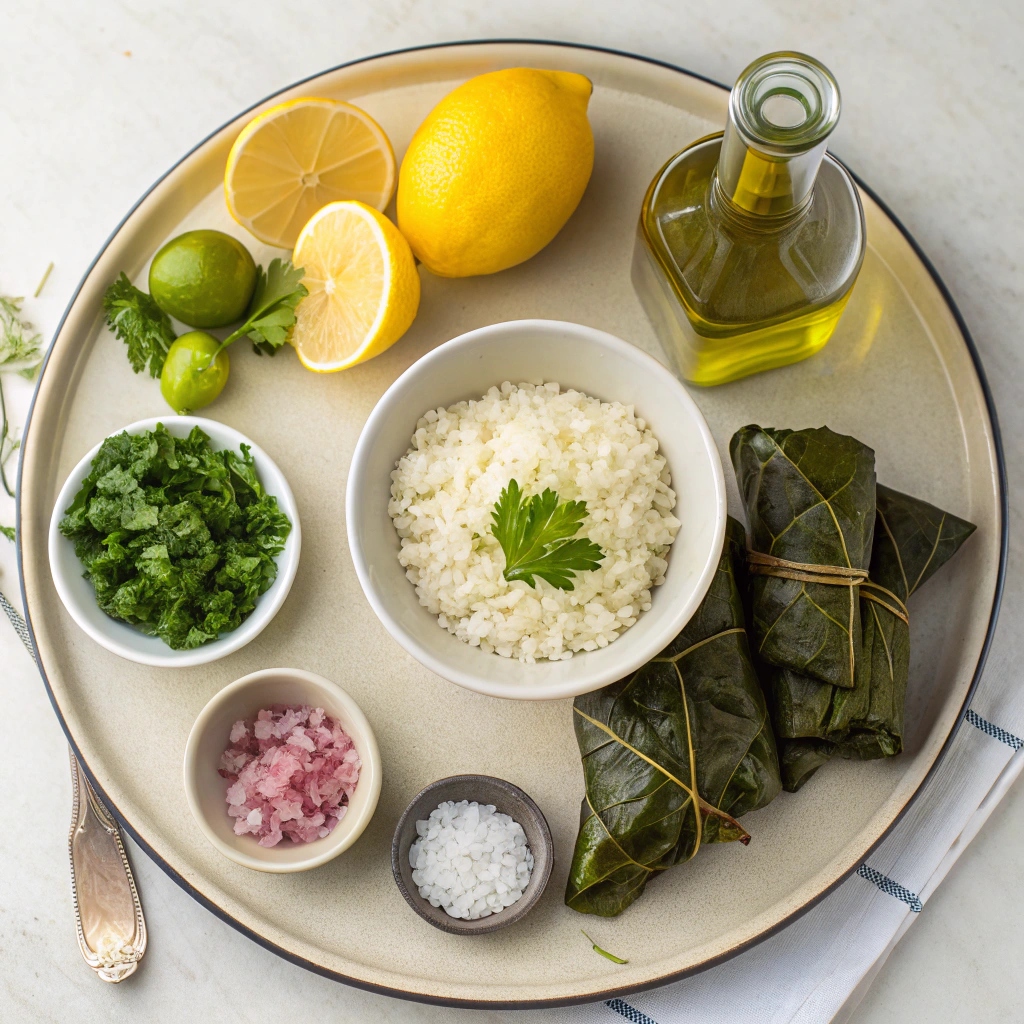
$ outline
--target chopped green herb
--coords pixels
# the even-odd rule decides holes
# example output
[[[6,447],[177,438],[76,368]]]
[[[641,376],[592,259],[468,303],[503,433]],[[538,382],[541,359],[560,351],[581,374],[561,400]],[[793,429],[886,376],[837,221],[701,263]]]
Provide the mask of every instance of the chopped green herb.
[[[309,293],[306,287],[300,283],[305,270],[292,265],[290,261],[277,258],[270,262],[265,273],[262,267],[257,268],[257,281],[245,322],[221,343],[220,351],[243,336],[250,338],[257,353],[272,355],[286,342],[289,331],[295,322],[295,308],[299,301]]]
[[[503,574],[507,581],[522,579],[532,588],[536,587],[534,576],[539,576],[558,589],[573,591],[573,573],[598,568],[604,556],[599,546],[584,538],[573,539],[586,515],[586,502],[570,501],[559,503],[557,494],[548,488],[541,494],[525,498],[522,494],[518,482],[513,479],[503,491],[492,513],[492,533],[502,547],[507,562]]]
[[[119,339],[126,344],[128,357],[135,373],[141,373],[147,366],[151,377],[159,377],[169,348],[175,339],[175,333],[169,317],[159,307],[149,294],[135,287],[122,271],[117,280],[109,286],[103,298],[107,324]]]
[[[192,649],[238,627],[277,577],[276,555],[283,550],[292,524],[260,482],[247,444],[240,451],[214,451],[205,432],[196,427],[187,438],[175,438],[160,423],[154,430],[133,436],[123,432],[105,439],[83,484],[61,521],[60,533],[72,540],[102,610],[114,618],[136,625],[145,633],[158,636],[174,649]]]
[[[621,965],[628,964],[629,960],[618,957],[598,946],[586,932],[581,929],[581,933],[591,942],[594,951],[612,962]]]
[[[0,534],[3,534],[9,541],[14,542],[16,535],[15,528],[1,524],[0,525]]]

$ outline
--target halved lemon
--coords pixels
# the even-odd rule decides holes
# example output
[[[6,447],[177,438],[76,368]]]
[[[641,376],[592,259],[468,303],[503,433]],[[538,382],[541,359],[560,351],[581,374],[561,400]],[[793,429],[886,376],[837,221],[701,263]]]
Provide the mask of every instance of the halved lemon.
[[[366,112],[345,102],[321,98],[302,98],[281,103],[254,118],[242,130],[229,153],[224,178],[225,197],[230,215],[265,244],[292,249],[303,226],[317,210],[334,201],[357,200],[382,211],[387,205],[395,188],[395,159],[388,136]]]
[[[312,216],[299,235],[293,254],[293,263],[306,271],[302,281],[309,293],[296,307],[296,321],[290,338],[304,367],[321,373],[346,369],[384,352],[406,332],[416,316],[420,295],[420,280],[409,244],[392,222],[375,209],[361,202],[344,201],[328,204]]]

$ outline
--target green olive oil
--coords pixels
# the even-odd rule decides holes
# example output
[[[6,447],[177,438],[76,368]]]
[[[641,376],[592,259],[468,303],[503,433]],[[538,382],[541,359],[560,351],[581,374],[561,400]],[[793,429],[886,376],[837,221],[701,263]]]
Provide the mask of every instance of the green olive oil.
[[[633,270],[634,286],[660,338],[683,378],[698,385],[715,385],[801,360],[820,350],[833,335],[864,258],[864,218],[857,190],[846,169],[825,152],[826,140],[839,117],[839,91],[828,71],[810,57],[783,52],[763,57],[745,70],[731,93],[729,120],[725,132],[699,140],[669,160],[652,182],[642,206]]]

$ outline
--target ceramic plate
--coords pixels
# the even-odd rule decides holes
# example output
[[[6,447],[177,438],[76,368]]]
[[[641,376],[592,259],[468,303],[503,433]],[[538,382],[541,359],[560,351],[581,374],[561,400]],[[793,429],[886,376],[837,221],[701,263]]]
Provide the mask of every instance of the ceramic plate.
[[[351,449],[376,400],[413,361],[443,341],[483,325],[516,318],[554,318],[589,324],[660,354],[630,284],[630,260],[640,203],[651,177],[675,150],[725,124],[727,91],[686,72],[636,57],[558,44],[497,42],[404,51],[346,65],[299,84],[260,104],[308,94],[348,99],[369,111],[389,133],[399,158],[418,123],[444,94],[469,76],[512,65],[581,71],[596,83],[589,112],[596,136],[595,173],[578,211],[551,245],[525,264],[491,277],[447,281],[423,272],[423,302],[412,331],[386,354],[342,374],[308,374],[289,351],[268,360],[236,345],[230,386],[208,413],[253,438],[287,473],[303,519],[303,557],[290,597],[269,627],[248,646],[209,666],[171,670],[126,663],[90,640],[65,613],[50,580],[45,530],[59,486],[83,453],[122,423],[165,413],[157,382],[132,374],[121,345],[102,326],[101,293],[122,269],[137,278],[163,241],[188,228],[216,227],[241,237],[259,261],[274,256],[229,219],[219,186],[228,149],[254,107],[203,142],[160,180],[118,227],[82,282],[55,339],[36,395],[22,469],[20,530],[25,600],[45,679],[56,710],[86,770],[130,833],[196,898],[262,944],[320,973],[385,993],[456,1005],[525,1007],[589,1001],[669,981],[730,957],[795,918],[857,868],[912,801],[957,725],[985,655],[1001,584],[1004,526],[998,437],[974,350],[948,295],[914,244],[868,190],[864,194],[869,246],[864,267],[836,335],[823,352],[803,364],[694,394],[718,442],[726,466],[728,438],[740,425],[831,426],[875,447],[879,479],[974,521],[979,531],[952,563],[912,603],[913,654],[905,754],[883,762],[829,764],[798,796],[785,795],[743,820],[754,841],[713,847],[653,882],[644,897],[617,920],[582,919],[561,902],[583,791],[568,701],[529,702],[492,699],[447,683],[420,666],[387,634],[362,594],[345,541],[344,494]],[[182,790],[180,765],[189,729],[210,696],[233,679],[273,664],[299,667],[333,679],[353,695],[377,732],[385,773],[379,808],[363,836],[346,854],[313,872],[282,876],[256,874],[220,856],[194,825]],[[412,914],[394,883],[389,858],[391,835],[404,806],[432,779],[467,773],[495,775],[522,787],[542,808],[555,839],[555,869],[540,904],[516,926],[470,940],[442,933]],[[612,968],[579,933],[581,922],[598,943],[630,961]],[[734,483],[728,473],[732,511],[739,507]]]

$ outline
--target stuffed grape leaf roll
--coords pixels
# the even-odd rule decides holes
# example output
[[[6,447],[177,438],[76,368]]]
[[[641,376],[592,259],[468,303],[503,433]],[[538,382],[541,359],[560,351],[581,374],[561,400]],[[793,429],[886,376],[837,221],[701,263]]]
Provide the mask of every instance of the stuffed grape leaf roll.
[[[823,685],[792,672],[774,673],[771,683],[774,725],[780,741],[784,787],[793,792],[832,754],[862,760],[898,755],[903,749],[904,715],[910,658],[910,632],[906,604],[911,595],[954,555],[975,529],[974,525],[931,504],[878,484],[876,522],[869,583],[861,588],[863,653],[853,691]]]
[[[730,451],[748,521],[748,539],[753,561],[751,582],[752,636],[755,653],[765,662],[839,687],[852,688],[861,651],[859,580],[865,577],[871,552],[875,505],[874,451],[852,437],[821,428],[798,430],[778,429],[749,425],[739,430],[731,440]]]
[[[781,789],[778,760],[766,705],[749,651],[741,592],[744,564],[743,525],[730,518],[724,550],[708,593],[688,625],[665,650],[630,676],[595,692],[575,698],[573,715],[587,789],[565,897],[567,905],[580,912],[614,917],[635,901],[653,876],[695,855],[702,843],[750,839],[736,818],[771,801]]]

